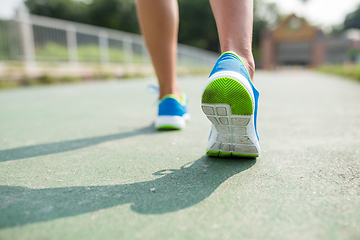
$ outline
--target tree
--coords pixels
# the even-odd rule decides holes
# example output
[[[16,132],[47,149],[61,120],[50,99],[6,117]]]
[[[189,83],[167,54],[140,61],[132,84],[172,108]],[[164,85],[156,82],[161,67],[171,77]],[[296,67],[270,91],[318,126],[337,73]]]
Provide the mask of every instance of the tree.
[[[215,22],[210,5],[208,0],[179,0],[179,13],[180,17],[179,30],[179,42],[201,48],[213,51],[219,51],[219,43],[217,35],[217,31]]]
[[[85,3],[80,1],[66,0],[26,0],[25,3],[29,10],[32,14],[44,16],[61,19],[85,23],[90,23],[89,19],[88,10],[88,5]]]
[[[90,24],[124,31],[129,32],[136,33],[140,33],[139,27],[137,19],[135,1],[133,0],[93,0],[89,5],[88,16],[90,20]]]
[[[82,1],[68,0],[26,0],[25,3],[31,13],[33,14],[73,21],[104,27],[135,33],[140,33],[136,16],[135,3],[133,0],[95,0],[86,2]]]
[[[360,29],[360,4],[357,9],[353,12],[347,15],[344,22],[344,30],[352,28],[356,28]]]

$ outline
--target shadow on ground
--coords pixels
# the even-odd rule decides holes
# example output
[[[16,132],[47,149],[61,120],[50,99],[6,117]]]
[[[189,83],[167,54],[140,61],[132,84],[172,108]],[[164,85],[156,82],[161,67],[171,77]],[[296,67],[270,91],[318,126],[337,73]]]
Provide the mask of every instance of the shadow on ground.
[[[87,213],[124,204],[130,204],[130,208],[135,212],[142,214],[159,214],[177,211],[194,205],[202,201],[212,194],[218,186],[230,177],[243,171],[254,165],[256,161],[255,159],[224,159],[210,158],[204,155],[204,157],[185,165],[179,169],[164,169],[152,175],[163,176],[151,181],[120,185],[69,187],[41,189],[33,189],[16,186],[0,186],[0,228],[5,228],[45,221]]]
[[[153,125],[138,129],[128,132],[115,134],[96,137],[74,140],[52,143],[36,145],[16,148],[3,150],[0,150],[0,162],[15,160],[52,154],[74,150],[83,148],[91,146],[110,141],[131,137],[138,135],[143,135],[148,134],[159,133],[155,129]]]

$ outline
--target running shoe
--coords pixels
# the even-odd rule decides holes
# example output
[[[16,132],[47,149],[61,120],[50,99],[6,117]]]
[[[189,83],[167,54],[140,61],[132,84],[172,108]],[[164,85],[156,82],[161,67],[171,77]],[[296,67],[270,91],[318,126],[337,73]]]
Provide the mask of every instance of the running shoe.
[[[225,52],[220,57],[216,63],[205,85],[202,96],[202,102],[201,106],[203,111],[212,124],[207,146],[206,150],[206,154],[210,156],[221,157],[245,157],[254,158],[259,156],[260,152],[259,138],[257,132],[257,114],[259,93],[252,83],[250,76],[241,59],[234,52]]]
[[[188,98],[183,92],[180,99],[176,96],[172,94],[165,95],[159,102],[158,116],[155,121],[155,128],[157,129],[170,130],[175,129],[173,130],[178,130],[183,129],[186,125],[186,121],[191,118],[188,112],[187,107]]]

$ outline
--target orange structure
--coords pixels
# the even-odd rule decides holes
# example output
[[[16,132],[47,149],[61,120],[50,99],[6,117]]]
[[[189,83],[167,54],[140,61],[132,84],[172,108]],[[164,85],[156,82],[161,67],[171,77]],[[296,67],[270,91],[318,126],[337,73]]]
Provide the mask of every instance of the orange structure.
[[[276,28],[272,30],[266,30],[262,32],[261,41],[261,51],[262,55],[261,60],[262,67],[266,69],[271,69],[276,66],[287,65],[300,65],[314,67],[321,65],[325,59],[325,43],[322,31],[310,25],[305,19],[297,17],[294,13],[280,22]]]

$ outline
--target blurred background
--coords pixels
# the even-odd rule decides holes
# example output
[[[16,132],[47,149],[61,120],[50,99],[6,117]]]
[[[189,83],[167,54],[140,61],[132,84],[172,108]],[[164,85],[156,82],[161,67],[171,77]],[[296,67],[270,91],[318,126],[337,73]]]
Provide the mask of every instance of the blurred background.
[[[122,78],[146,76],[153,74],[153,69],[141,36],[135,12],[135,0],[0,0],[0,88],[47,83],[66,82],[95,79]],[[266,70],[297,69],[312,69],[342,75],[360,80],[360,0],[345,0],[341,2],[324,0],[254,0],[253,51],[257,68]],[[179,0],[180,17],[179,36],[178,67],[179,74],[207,73],[219,56],[219,45],[215,23],[208,0]]]

